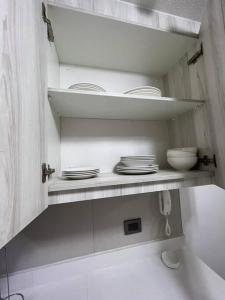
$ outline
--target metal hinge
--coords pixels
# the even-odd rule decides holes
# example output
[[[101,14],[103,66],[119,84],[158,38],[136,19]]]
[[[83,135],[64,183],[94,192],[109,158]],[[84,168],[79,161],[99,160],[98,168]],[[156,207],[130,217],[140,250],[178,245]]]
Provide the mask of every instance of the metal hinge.
[[[189,59],[187,63],[188,65],[195,64],[197,62],[198,58],[204,54],[203,48],[203,44],[201,43],[200,49]]]
[[[210,158],[206,155],[204,156],[203,157],[198,159],[198,162],[203,164],[203,165],[207,166],[211,164],[215,164],[214,165],[217,169],[217,166],[216,155],[213,155],[213,158]]]
[[[50,42],[54,42],[54,36],[52,27],[51,22],[47,17],[46,12],[46,8],[44,3],[42,1],[42,17],[44,21],[47,25],[47,29],[48,39]]]
[[[50,168],[50,165],[48,165],[45,163],[43,163],[42,166],[42,183],[45,183],[47,178],[48,177],[55,172],[55,169]]]

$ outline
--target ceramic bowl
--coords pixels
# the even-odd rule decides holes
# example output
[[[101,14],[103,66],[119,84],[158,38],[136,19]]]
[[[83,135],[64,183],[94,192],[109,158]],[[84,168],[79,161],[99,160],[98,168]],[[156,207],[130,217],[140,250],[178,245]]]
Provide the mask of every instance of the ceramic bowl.
[[[195,155],[196,157],[197,152],[197,148],[195,147],[188,147],[184,148],[180,148],[168,149],[167,152],[167,156],[174,156],[172,157],[176,156],[179,157],[179,156],[183,157],[186,156],[193,156]]]
[[[176,157],[174,158],[179,157],[184,158],[188,157],[186,158],[192,157],[196,157],[196,154],[195,154],[188,152],[177,151],[175,152],[171,152],[167,153],[167,158],[169,157],[173,157],[171,158]]]
[[[190,169],[194,167],[197,162],[197,157],[195,156],[193,157],[168,157],[167,160],[171,167],[172,167],[177,170],[184,171],[190,170]]]

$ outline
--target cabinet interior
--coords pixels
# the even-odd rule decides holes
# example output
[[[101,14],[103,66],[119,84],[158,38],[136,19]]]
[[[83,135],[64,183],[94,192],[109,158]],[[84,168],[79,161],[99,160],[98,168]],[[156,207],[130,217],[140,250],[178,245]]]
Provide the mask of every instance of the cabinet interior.
[[[111,173],[121,156],[151,153],[156,155],[160,169],[169,169],[166,159],[166,149],[174,147],[198,146],[200,155],[210,154],[210,138],[204,101],[206,94],[204,76],[203,60],[201,57],[194,65],[188,65],[188,60],[200,45],[199,39],[127,23],[49,5],[48,11],[52,24],[55,37],[55,43],[48,43],[48,74],[49,100],[47,112],[48,132],[49,139],[48,146],[48,163],[58,171],[64,167],[93,165],[99,167],[103,173]],[[150,85],[160,88],[162,92],[162,97],[150,99],[141,97],[126,97],[123,93],[128,90],[136,87]],[[68,89],[73,83],[87,82],[99,85],[107,91],[103,96],[94,93],[78,92]]]

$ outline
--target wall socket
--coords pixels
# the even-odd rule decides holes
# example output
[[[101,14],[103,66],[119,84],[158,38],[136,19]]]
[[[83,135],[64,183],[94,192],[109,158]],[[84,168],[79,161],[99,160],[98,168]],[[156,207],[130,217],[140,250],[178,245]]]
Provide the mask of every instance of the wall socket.
[[[137,218],[135,219],[125,220],[124,223],[124,234],[127,235],[138,233],[142,231],[142,227],[141,218]]]

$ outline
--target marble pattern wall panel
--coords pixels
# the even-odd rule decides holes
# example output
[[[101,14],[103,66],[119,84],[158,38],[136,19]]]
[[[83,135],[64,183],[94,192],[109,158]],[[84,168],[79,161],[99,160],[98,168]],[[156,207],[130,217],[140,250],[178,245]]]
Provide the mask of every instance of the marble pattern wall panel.
[[[208,97],[208,110],[210,118],[209,118],[211,127],[213,146],[217,157],[216,184],[224,188],[225,188],[225,140],[224,136],[225,130],[225,57],[224,53],[225,45],[225,0],[216,0],[214,1],[209,1],[206,13],[202,23],[201,36],[204,48],[204,60],[206,73]]]
[[[200,27],[200,23],[192,20],[183,18],[157,11],[147,9],[134,5],[122,1],[112,0],[88,0],[84,1],[80,0],[48,0],[49,4],[82,11],[85,12],[112,18],[126,22],[133,23],[174,33],[183,34],[196,37],[198,35]]]
[[[46,55],[44,50],[46,37],[46,26],[42,20],[41,11],[41,1],[33,0],[18,1],[14,0],[10,1],[1,1],[0,6],[0,171],[0,189],[1,193],[0,200],[0,248],[4,245],[38,215],[44,210],[47,204],[46,200],[47,196],[47,185],[42,185],[41,174],[41,165],[45,160],[46,156],[45,141],[45,115],[46,87]]]
[[[164,217],[160,215],[158,203],[158,193],[145,194],[104,199],[60,205],[51,206],[38,218],[9,243],[7,247],[8,250],[9,266],[10,271],[16,271],[27,268],[40,266],[46,264],[101,251],[120,247],[142,242],[159,239],[165,239],[164,228],[165,222]],[[169,219],[173,232],[173,237],[182,235],[182,227],[180,215],[179,191],[172,191],[172,213]],[[143,228],[141,233],[125,236],[123,230],[123,221],[130,218],[137,218],[142,217],[142,222]]]

